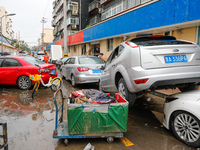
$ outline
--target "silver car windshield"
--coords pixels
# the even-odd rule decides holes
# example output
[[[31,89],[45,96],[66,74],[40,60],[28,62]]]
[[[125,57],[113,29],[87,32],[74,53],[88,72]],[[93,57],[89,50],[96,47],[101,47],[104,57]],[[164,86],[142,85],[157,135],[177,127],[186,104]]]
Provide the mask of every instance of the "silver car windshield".
[[[77,60],[79,60],[79,64],[104,64],[104,62],[98,57],[81,57]]]
[[[46,63],[32,57],[26,57],[28,58],[23,58],[23,60],[24,60],[30,64],[34,65],[37,64],[44,64]]]

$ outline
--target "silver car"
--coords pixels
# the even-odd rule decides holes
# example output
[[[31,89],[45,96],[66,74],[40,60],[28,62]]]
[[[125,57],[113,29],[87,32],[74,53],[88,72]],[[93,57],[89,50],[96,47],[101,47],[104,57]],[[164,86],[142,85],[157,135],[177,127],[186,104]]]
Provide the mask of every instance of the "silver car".
[[[176,38],[172,36],[156,36],[151,36],[138,37],[133,39],[122,43],[117,46],[110,55],[105,65],[105,69],[100,78],[99,86],[100,90],[107,92],[118,92],[129,101],[131,107],[134,103],[137,95],[145,93],[147,89],[155,90],[156,89],[169,88],[173,88],[178,87],[182,91],[193,90],[200,81],[200,50],[199,46],[194,43],[186,41],[176,40]]]
[[[104,64],[102,60],[99,58],[95,56],[74,56],[67,59],[67,61],[61,67],[61,75],[66,78],[70,80],[71,80],[72,86],[76,86],[77,84],[90,83],[97,83],[99,82],[99,78],[102,73],[101,67],[102,68]]]

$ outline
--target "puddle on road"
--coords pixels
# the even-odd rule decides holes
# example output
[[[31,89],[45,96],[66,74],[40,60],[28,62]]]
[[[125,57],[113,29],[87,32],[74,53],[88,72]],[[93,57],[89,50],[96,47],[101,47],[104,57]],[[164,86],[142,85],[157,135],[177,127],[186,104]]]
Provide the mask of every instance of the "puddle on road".
[[[54,121],[55,113],[54,109],[53,96],[53,92],[49,89],[40,89],[36,92],[34,100],[32,97],[32,90],[28,91],[25,91],[14,88],[4,88],[0,90],[0,122],[7,122],[8,141],[9,141],[8,145],[9,149],[28,149],[30,150],[41,149],[45,150],[54,149],[57,142],[57,140],[52,138],[53,131],[55,126]]]

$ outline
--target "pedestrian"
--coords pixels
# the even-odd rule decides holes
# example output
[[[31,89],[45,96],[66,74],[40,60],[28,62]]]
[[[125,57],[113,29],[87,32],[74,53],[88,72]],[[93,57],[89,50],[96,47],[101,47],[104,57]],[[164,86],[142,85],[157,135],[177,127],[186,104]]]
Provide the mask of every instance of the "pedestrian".
[[[44,59],[45,63],[47,63],[48,65],[49,56],[48,56],[46,51],[44,51],[45,55],[44,54]]]
[[[105,54],[101,53],[100,53],[98,57],[101,58],[102,61],[105,62],[107,62],[101,57]]]
[[[83,54],[87,56],[88,55],[86,51],[85,53]]]

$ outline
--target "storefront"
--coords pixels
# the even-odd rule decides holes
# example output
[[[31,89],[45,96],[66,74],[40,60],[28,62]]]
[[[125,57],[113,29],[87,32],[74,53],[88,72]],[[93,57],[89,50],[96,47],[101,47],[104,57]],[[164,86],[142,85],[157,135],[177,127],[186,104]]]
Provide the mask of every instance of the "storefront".
[[[90,43],[90,48],[88,52],[90,54],[88,55],[97,56],[100,54],[100,41],[96,41],[98,42],[94,42]]]

